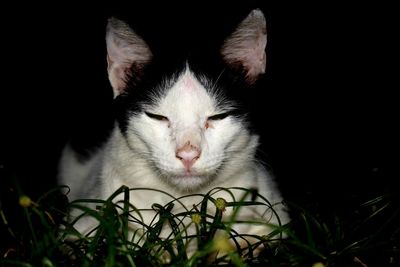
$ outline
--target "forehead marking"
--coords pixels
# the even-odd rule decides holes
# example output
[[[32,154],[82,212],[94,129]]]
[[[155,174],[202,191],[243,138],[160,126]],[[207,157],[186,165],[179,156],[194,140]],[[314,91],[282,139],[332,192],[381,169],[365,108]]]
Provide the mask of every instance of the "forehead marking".
[[[198,82],[189,71],[186,71],[182,78],[182,82],[185,89],[187,89],[191,91],[199,87],[199,83]]]

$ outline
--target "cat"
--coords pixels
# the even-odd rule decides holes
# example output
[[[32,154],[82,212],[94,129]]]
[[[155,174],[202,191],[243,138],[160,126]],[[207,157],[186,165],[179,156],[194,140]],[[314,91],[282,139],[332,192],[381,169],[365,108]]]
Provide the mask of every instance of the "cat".
[[[180,61],[159,63],[148,44],[125,22],[114,17],[110,18],[106,27],[107,70],[114,97],[115,124],[107,140],[87,158],[83,158],[70,144],[64,148],[60,162],[58,182],[62,185],[68,185],[70,189],[68,197],[72,200],[83,198],[107,199],[114,191],[124,185],[130,188],[145,188],[166,191],[169,195],[150,190],[135,190],[130,192],[130,201],[136,208],[151,209],[153,203],[164,205],[172,200],[171,196],[178,198],[190,194],[206,194],[215,190],[213,198],[222,197],[227,201],[241,198],[243,190],[231,189],[232,195],[224,190],[217,190],[213,188],[248,188],[254,189],[271,203],[276,213],[263,214],[274,225],[289,223],[289,216],[273,176],[267,171],[256,157],[260,137],[251,131],[245,111],[241,110],[240,96],[255,85],[260,76],[266,72],[266,20],[261,9],[253,9],[238,25],[220,46],[218,59],[209,64],[203,57],[189,57]],[[238,225],[237,230],[249,234],[265,235],[274,229],[264,226]],[[76,226],[81,233],[87,233],[94,227],[95,221],[81,220]],[[255,218],[265,211],[249,208],[241,214],[242,218]],[[190,208],[200,200],[197,196],[181,198],[183,205]],[[145,222],[149,223],[154,218],[154,211],[143,214]],[[228,216],[233,210],[227,207],[224,215]],[[165,70],[159,66],[169,65]]]

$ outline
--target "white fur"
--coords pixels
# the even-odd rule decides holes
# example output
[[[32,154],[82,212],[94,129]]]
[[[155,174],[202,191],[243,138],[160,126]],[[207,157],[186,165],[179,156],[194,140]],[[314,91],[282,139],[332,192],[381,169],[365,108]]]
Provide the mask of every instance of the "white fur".
[[[163,95],[154,94],[151,103],[143,106],[144,110],[130,115],[125,136],[121,133],[119,126],[115,126],[107,142],[102,146],[87,161],[79,161],[78,156],[68,145],[65,149],[60,164],[59,183],[70,186],[71,190],[69,196],[71,200],[82,198],[95,198],[106,199],[123,185],[131,188],[130,201],[138,209],[151,209],[142,214],[146,224],[150,224],[156,214],[151,208],[154,203],[165,205],[172,200],[189,194],[205,194],[217,187],[231,188],[235,187],[255,189],[272,203],[282,224],[288,222],[289,218],[281,203],[282,198],[271,176],[255,158],[255,153],[258,146],[258,136],[250,133],[246,127],[246,122],[231,115],[219,120],[208,119],[211,116],[226,112],[233,108],[229,101],[222,100],[212,85],[202,78],[201,83],[187,66],[185,71],[181,73],[174,84],[166,80],[168,90]],[[117,96],[123,89],[124,77],[113,72],[113,63],[135,61],[135,46],[147,50],[146,44],[130,31],[126,24],[113,20],[108,28],[107,36],[108,47],[112,60],[109,70],[110,81]],[[238,219],[256,219],[262,216],[271,223],[278,224],[278,218],[270,211],[265,215],[265,206],[256,208],[243,208]],[[187,144],[195,147],[199,156],[189,170],[177,156],[178,151]],[[267,226],[241,225],[235,227],[243,233],[263,235],[272,230]],[[193,197],[182,198],[182,206],[175,207],[175,211],[190,209],[201,201],[201,197]],[[82,220],[76,227],[84,234],[95,226],[95,220]],[[256,11],[250,15],[249,24],[252,28],[254,20],[264,22],[262,14]],[[222,197],[231,202],[233,197],[225,191],[216,191],[213,198]],[[241,199],[243,190],[232,190],[235,200]],[[148,116],[145,112],[166,117],[163,121]],[[229,207],[224,214],[228,217],[233,211]],[[209,212],[213,213],[215,208],[210,205]],[[163,194],[153,190],[165,191],[169,194]],[[229,49],[229,41],[223,49]],[[242,24],[239,31],[245,31]],[[139,62],[147,60],[140,57]],[[121,194],[115,201],[122,199]],[[130,67],[123,65],[121,69]],[[202,85],[207,83],[207,89]],[[72,216],[78,215],[74,212]]]
[[[147,188],[163,190],[177,198],[191,193],[205,194],[215,187],[232,187],[255,188],[272,203],[280,203],[282,199],[271,177],[255,159],[254,155],[258,144],[258,136],[250,134],[240,121],[232,117],[208,123],[213,125],[205,129],[207,117],[219,112],[214,99],[187,69],[169,91],[164,98],[159,100],[149,111],[168,117],[169,122],[155,120],[142,113],[134,115],[130,118],[127,139],[123,136],[118,127],[115,127],[109,140],[93,157],[81,164],[69,146],[64,151],[60,167],[60,183],[71,186],[70,199],[87,198],[95,198],[106,199],[114,192],[123,185],[133,188]],[[175,157],[176,148],[189,139],[201,147],[201,155],[192,168],[192,176],[185,176],[185,169],[181,161]],[[130,192],[131,203],[138,208],[150,209],[153,203],[166,204],[173,199],[167,195],[151,191],[138,190]],[[288,217],[281,204],[275,207],[282,223],[288,222]],[[199,198],[184,198],[184,203],[189,209],[199,202]],[[156,213],[145,213],[145,222],[150,223]],[[228,194],[220,192],[218,196],[223,196],[228,201],[233,201]],[[245,231],[262,231],[265,235],[269,230],[254,228]],[[79,230],[86,231],[91,227],[84,223]],[[240,199],[242,192],[237,190],[235,198]],[[246,217],[255,217],[259,210],[252,215],[247,213]],[[270,221],[277,224],[277,217]],[[185,85],[190,84],[190,89]]]

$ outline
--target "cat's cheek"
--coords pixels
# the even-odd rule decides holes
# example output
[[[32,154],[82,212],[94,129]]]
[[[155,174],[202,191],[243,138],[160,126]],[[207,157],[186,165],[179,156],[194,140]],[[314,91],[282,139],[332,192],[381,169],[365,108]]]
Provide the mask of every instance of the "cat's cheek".
[[[223,152],[225,146],[226,140],[223,131],[215,129],[205,132],[204,136],[205,140],[203,149],[204,154],[208,154],[212,155],[221,154],[221,152]]]
[[[205,133],[205,137],[210,148],[214,148],[222,149],[229,143],[233,141],[232,139],[239,130],[240,132],[240,127],[237,127],[237,125],[226,122],[221,122],[216,123],[213,128],[209,128]]]
[[[169,129],[167,124],[163,122],[153,122],[146,125],[142,125],[140,128],[140,132],[141,131],[147,132],[145,136],[155,141],[160,141],[164,142],[168,140],[170,136],[170,129]]]
[[[160,152],[165,154],[165,150],[171,146],[171,130],[166,126],[168,125],[158,122],[149,121],[145,119],[137,120],[131,122],[131,130],[130,132],[134,135],[136,135],[146,143],[152,151]],[[160,143],[162,145],[160,148]],[[158,151],[161,149],[163,151]]]
[[[175,160],[175,147],[172,134],[169,128],[161,127],[160,128],[160,129],[153,131],[153,135],[150,135],[151,141],[153,145],[153,150],[155,151],[159,151],[164,155],[168,155],[168,158]]]

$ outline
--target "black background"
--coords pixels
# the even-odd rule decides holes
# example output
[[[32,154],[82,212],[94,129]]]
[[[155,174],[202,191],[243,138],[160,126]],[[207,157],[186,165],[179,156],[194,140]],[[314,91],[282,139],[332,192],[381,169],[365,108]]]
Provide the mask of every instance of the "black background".
[[[1,135],[1,166],[17,176],[25,192],[30,195],[39,195],[55,185],[56,166],[61,149],[71,132],[81,132],[96,139],[96,132],[91,132],[107,113],[107,108],[112,98],[111,88],[107,81],[104,32],[107,18],[112,15],[129,20],[134,29],[147,40],[153,49],[177,52],[184,47],[199,49],[226,34],[253,8],[260,7],[266,15],[268,26],[267,72],[258,89],[253,92],[255,104],[252,111],[256,116],[255,127],[261,133],[262,155],[274,173],[288,199],[308,199],[312,201],[340,201],[345,195],[360,194],[370,195],[384,191],[397,191],[394,183],[398,176],[398,111],[397,50],[396,41],[398,32],[394,7],[376,3],[344,4],[334,2],[322,4],[285,3],[253,2],[246,4],[225,3],[225,7],[197,2],[171,6],[154,3],[147,6],[98,4],[93,7],[52,5],[40,6],[36,5],[2,8],[2,44]]]

